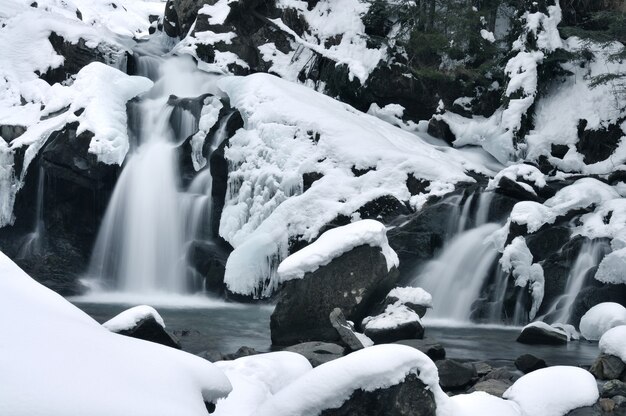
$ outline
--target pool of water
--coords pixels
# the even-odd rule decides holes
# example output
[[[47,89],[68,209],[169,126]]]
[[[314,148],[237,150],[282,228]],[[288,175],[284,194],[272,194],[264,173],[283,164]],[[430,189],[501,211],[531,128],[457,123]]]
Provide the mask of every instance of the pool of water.
[[[171,302],[155,307],[163,317],[167,328],[179,337],[184,350],[194,353],[205,351],[232,353],[242,346],[247,346],[263,352],[271,350],[271,344],[269,322],[273,307],[269,305],[237,304],[214,300],[193,302],[186,305],[181,302]],[[505,364],[509,364],[522,354],[529,353],[543,359],[550,365],[563,365],[590,366],[598,354],[598,344],[585,341],[574,341],[562,346],[538,346],[521,344],[515,341],[521,328],[487,326],[445,325],[425,320],[426,337],[443,345],[449,358],[461,360],[479,360]],[[111,302],[107,299],[94,302],[89,299],[71,299],[77,306],[98,321],[102,323],[128,308],[141,303],[128,300],[124,302]]]

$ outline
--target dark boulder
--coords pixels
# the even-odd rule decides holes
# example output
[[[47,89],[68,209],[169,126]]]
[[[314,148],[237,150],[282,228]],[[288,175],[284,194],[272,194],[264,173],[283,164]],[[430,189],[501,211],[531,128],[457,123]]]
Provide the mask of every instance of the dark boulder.
[[[335,307],[329,316],[329,320],[332,326],[337,332],[341,344],[345,345],[350,351],[356,351],[364,348],[365,346],[362,341],[356,334],[355,328],[352,323],[347,321],[341,309]]]
[[[603,385],[601,392],[601,397],[611,398],[615,396],[626,396],[626,385],[623,381],[617,380],[610,380]]]
[[[618,356],[601,354],[594,362],[589,370],[597,379],[604,380],[611,380],[619,378],[626,368],[626,366]]]
[[[605,302],[614,302],[626,306],[626,285],[622,284],[603,284],[591,278],[591,285],[581,290],[577,295],[571,310],[571,323],[577,326],[582,316],[592,307]],[[592,277],[595,273],[595,268],[590,271]]]
[[[448,124],[443,120],[437,117],[434,117],[430,119],[427,132],[432,136],[439,139],[443,140],[449,144],[452,145],[456,138],[454,134],[451,130]]]
[[[502,177],[499,181],[496,188],[496,192],[510,197],[515,199],[522,200],[538,201],[539,199],[536,193],[531,192],[516,182],[512,180],[507,177]]]
[[[329,320],[330,313],[336,308],[341,309],[347,319],[356,322],[361,322],[371,308],[383,299],[390,289],[396,285],[398,273],[396,269],[388,270],[386,260],[379,247],[364,245],[353,249],[314,271],[306,274],[302,279],[287,281],[280,291],[278,303],[271,317],[270,327],[273,345],[290,345],[310,341],[320,341],[335,342],[339,340],[339,335]]]
[[[436,404],[433,393],[414,375],[410,374],[404,381],[388,388],[367,392],[359,389],[353,392],[349,399],[338,408],[322,410],[321,416],[436,416]]]
[[[216,242],[210,241],[193,241],[189,247],[188,252],[189,260],[188,262],[200,282],[195,286],[199,289],[222,295],[225,289],[224,281],[225,267],[229,252],[228,248]]]
[[[310,362],[313,367],[316,367],[327,362],[334,360],[341,357],[345,354],[346,350],[343,346],[337,344],[320,342],[307,342],[305,343],[298,344],[285,348],[285,351],[295,352],[302,355]]]
[[[439,372],[440,384],[444,391],[452,391],[461,389],[470,385],[477,375],[476,370],[469,364],[465,364],[452,360],[446,359],[435,362]]]
[[[223,356],[223,360],[234,360],[243,357],[245,357],[259,354],[259,352],[253,348],[245,346],[241,346],[236,352],[228,354],[224,354]]]
[[[537,326],[531,325],[524,328],[517,339],[517,342],[534,345],[563,345],[568,343],[568,336],[556,330],[552,330]]]
[[[580,119],[578,126],[578,140],[576,144],[577,151],[583,155],[584,164],[593,164],[608,159],[617,148],[623,136],[623,132],[620,126],[622,120],[610,125],[605,128],[600,128],[596,130],[586,130],[588,122],[584,119]]]
[[[181,349],[181,345],[174,335],[167,332],[164,327],[159,324],[153,316],[147,316],[138,322],[134,327],[117,331],[118,334],[153,342],[177,349]]]
[[[513,382],[508,380],[494,379],[487,379],[489,380],[480,381],[476,383],[473,387],[468,390],[468,393],[479,391],[485,392],[489,394],[497,397],[501,397],[507,389],[513,385]]]
[[[91,48],[87,46],[87,42],[82,38],[75,42],[66,41],[63,37],[52,31],[48,39],[52,47],[57,54],[64,57],[63,64],[58,67],[49,70],[40,77],[50,84],[59,83],[65,81],[71,76],[76,74],[85,66],[93,62],[107,62],[112,58],[97,48]]]
[[[534,356],[530,354],[523,354],[516,359],[514,363],[516,368],[526,374],[539,369],[545,368],[548,366],[544,360]]]
[[[431,360],[436,361],[445,359],[446,353],[444,347],[440,344],[435,341],[428,339],[406,339],[404,340],[395,341],[396,344],[406,345],[416,349],[422,352],[428,356]]]

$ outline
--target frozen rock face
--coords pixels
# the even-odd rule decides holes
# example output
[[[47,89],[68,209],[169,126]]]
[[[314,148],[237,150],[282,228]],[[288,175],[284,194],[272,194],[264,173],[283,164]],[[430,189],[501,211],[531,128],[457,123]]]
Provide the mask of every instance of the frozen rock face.
[[[270,324],[273,344],[280,345],[290,345],[308,341],[320,341],[333,342],[338,340],[338,333],[332,326],[328,318],[333,309],[340,308],[348,320],[360,322],[375,303],[380,301],[395,284],[398,276],[396,267],[388,270],[385,257],[381,252],[380,248],[363,245],[353,249],[314,271],[306,274],[302,279],[286,281],[280,292],[278,303],[272,315]]]

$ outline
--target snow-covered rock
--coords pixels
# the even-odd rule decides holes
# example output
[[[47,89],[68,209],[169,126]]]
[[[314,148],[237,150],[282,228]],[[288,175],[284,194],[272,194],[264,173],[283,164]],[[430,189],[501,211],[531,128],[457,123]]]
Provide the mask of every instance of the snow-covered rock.
[[[230,99],[231,105],[241,113],[245,126],[230,138],[225,154],[230,166],[226,202],[222,213],[219,233],[235,248],[227,263],[225,281],[231,292],[259,297],[269,295],[278,285],[275,269],[278,263],[288,256],[289,239],[313,241],[321,229],[340,215],[351,217],[366,203],[387,196],[407,202],[415,209],[419,209],[429,197],[449,193],[457,182],[474,182],[464,171],[489,172],[479,163],[473,162],[456,150],[434,146],[417,136],[309,89],[266,74],[256,74],[245,77],[226,77],[218,84]],[[423,192],[412,196],[406,184],[409,175],[428,182]],[[321,177],[305,190],[302,175],[316,171]],[[364,174],[354,174],[353,169],[365,170]]]
[[[526,344],[560,345],[565,344],[569,341],[569,337],[568,333],[561,329],[552,326],[542,321],[537,321],[531,323],[523,328],[517,340],[518,342]]]
[[[595,379],[589,372],[581,368],[565,366],[555,366],[537,370],[525,375],[515,382],[504,394],[504,398],[516,403],[520,408],[522,416],[564,416],[571,410],[581,407],[593,405],[599,399],[599,394]]]
[[[601,353],[618,357],[624,362],[626,362],[626,325],[619,325],[607,330],[601,337],[599,341],[599,348]]]
[[[0,253],[0,329],[2,333],[0,368],[0,413],[14,416],[43,414],[53,416],[81,415],[108,416],[133,414],[138,416],[173,415],[206,415],[205,402],[213,402],[231,392],[231,384],[222,371],[212,364],[198,357],[156,344],[114,334],[58,295],[35,282],[2,253]],[[107,386],[105,395],[101,386]]]
[[[403,304],[406,304],[422,306],[426,308],[432,308],[432,295],[425,290],[418,287],[398,287],[391,290],[387,295],[387,299],[394,303],[398,301]]]
[[[618,303],[610,302],[605,302],[594,306],[587,311],[582,317],[580,323],[579,328],[582,335],[585,339],[595,341],[599,340],[605,332],[614,327],[622,325],[626,325],[626,308]]]
[[[375,220],[361,220],[350,224],[332,229],[322,234],[315,242],[291,255],[281,262],[277,270],[279,284],[292,279],[301,279],[307,273],[313,272],[322,266],[326,265],[336,258],[358,246],[367,245],[380,248],[385,258],[388,270],[399,265],[398,256],[388,244],[385,225]]]
[[[107,329],[112,332],[118,332],[135,328],[140,322],[149,319],[153,319],[163,328],[165,328],[165,324],[163,319],[157,311],[153,307],[146,305],[138,305],[140,306],[133,307],[124,311],[102,324]]]
[[[362,322],[362,327],[365,334],[375,342],[380,343],[387,342],[391,342],[404,339],[422,338],[424,333],[424,328],[418,314],[408,307],[398,302],[387,306],[383,313],[375,316],[366,317]]]

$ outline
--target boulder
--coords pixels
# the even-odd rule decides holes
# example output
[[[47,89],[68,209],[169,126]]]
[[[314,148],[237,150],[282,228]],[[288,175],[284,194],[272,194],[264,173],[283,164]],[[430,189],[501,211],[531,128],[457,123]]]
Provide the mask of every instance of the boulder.
[[[568,336],[561,331],[551,327],[548,325],[541,322],[534,322],[524,328],[517,339],[517,342],[534,345],[560,345],[567,344],[568,340]]]
[[[285,348],[285,351],[295,352],[302,355],[310,362],[313,367],[315,367],[343,356],[346,350],[345,348],[337,344],[321,342],[308,342],[304,343],[298,344]]]
[[[354,416],[358,415],[365,416],[436,416],[436,405],[433,394],[415,375],[409,374],[404,381],[388,388],[371,391],[356,390],[342,406],[336,409],[327,409],[321,412],[321,416]]]
[[[360,337],[356,332],[352,323],[347,321],[341,310],[339,308],[335,308],[329,315],[329,320],[332,326],[336,331],[342,344],[346,345],[351,351],[355,351],[365,348],[364,342],[370,345],[370,341],[366,341],[364,337]]]
[[[494,379],[487,379],[489,380],[480,381],[475,384],[472,388],[468,390],[468,393],[479,391],[485,392],[494,396],[501,397],[508,388],[513,385],[513,382],[508,380]]]
[[[604,397],[611,398],[615,396],[626,396],[626,385],[623,381],[617,380],[610,380],[603,385],[601,392],[601,396]]]
[[[223,356],[223,360],[234,360],[243,357],[260,354],[260,353],[253,348],[245,346],[241,346],[235,353],[228,354],[224,354]]]
[[[446,391],[457,390],[461,389],[469,385],[477,375],[473,366],[464,364],[453,360],[445,359],[436,362],[439,374],[440,382],[441,387]]]
[[[486,375],[482,377],[479,381],[494,380],[502,380],[514,382],[519,379],[519,375],[514,372],[510,369],[506,367],[499,367],[491,371]]]
[[[523,354],[516,359],[514,364],[516,368],[526,374],[531,372],[542,368],[546,368],[548,366],[544,360],[534,356],[530,354]]]
[[[376,343],[388,343],[403,339],[409,339],[413,338],[420,339],[424,337],[424,329],[422,325],[418,314],[399,302],[392,305],[388,305],[384,312],[378,315],[372,317],[368,317],[363,320],[362,325],[365,335],[372,339]]]
[[[336,342],[341,338],[329,320],[330,313],[336,308],[341,309],[347,319],[354,322],[361,322],[376,303],[380,302],[396,283],[398,274],[396,268],[388,269],[386,259],[380,248],[362,244],[334,259],[330,263],[304,275],[302,279],[288,280],[281,289],[277,305],[271,317],[270,323],[272,342],[276,345],[292,345],[303,342],[312,341]]]
[[[427,355],[431,360],[436,361],[445,359],[446,353],[444,347],[440,344],[435,341],[428,339],[406,339],[393,342],[399,344],[406,345],[417,349]]]
[[[162,325],[162,324],[157,321],[154,316],[147,316],[135,324],[135,326],[117,331],[112,331],[119,334],[148,341],[157,343],[177,349],[182,349],[179,340],[172,334],[168,333]]]
[[[589,371],[598,379],[603,380],[609,380],[618,379],[626,367],[620,358],[612,355],[601,354],[592,365]]]

